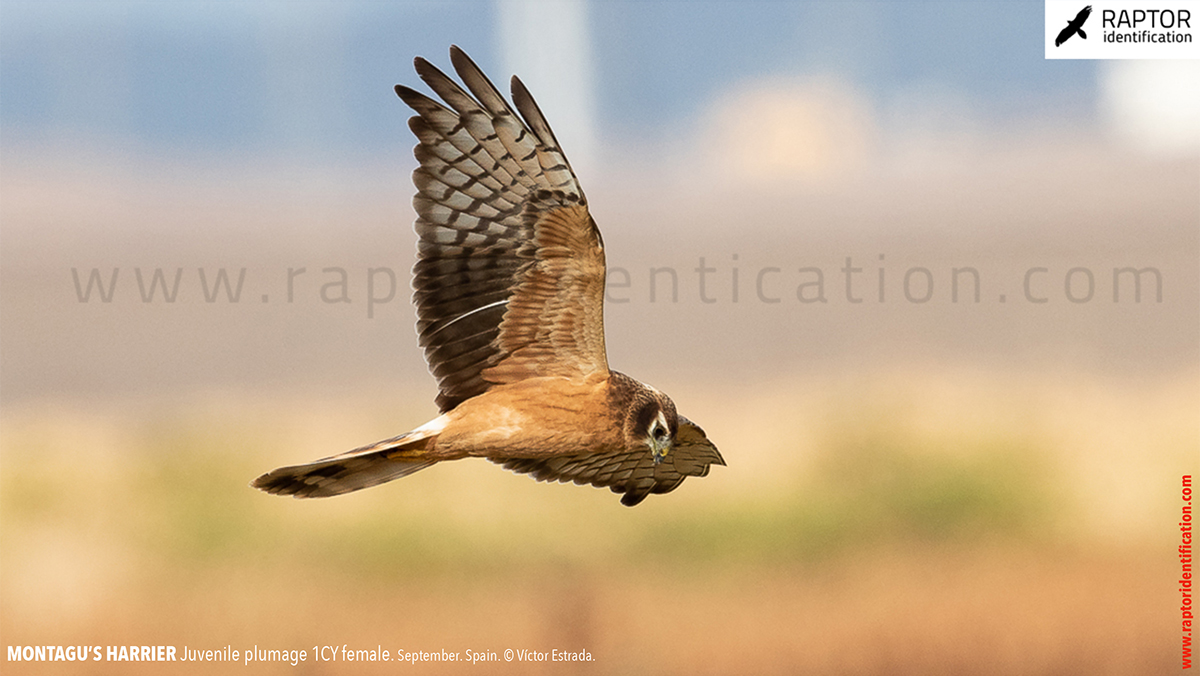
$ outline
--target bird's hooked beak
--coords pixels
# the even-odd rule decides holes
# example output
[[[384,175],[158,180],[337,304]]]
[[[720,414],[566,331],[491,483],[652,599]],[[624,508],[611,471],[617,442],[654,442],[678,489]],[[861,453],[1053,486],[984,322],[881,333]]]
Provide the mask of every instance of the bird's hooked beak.
[[[653,460],[655,464],[661,463],[666,457],[670,450],[671,442],[669,437],[665,437],[663,441],[659,441],[657,438],[651,437],[650,444]]]

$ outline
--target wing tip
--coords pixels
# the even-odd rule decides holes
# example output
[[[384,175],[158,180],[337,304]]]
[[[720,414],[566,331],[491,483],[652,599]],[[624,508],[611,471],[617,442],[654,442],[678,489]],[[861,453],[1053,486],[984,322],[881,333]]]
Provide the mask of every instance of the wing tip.
[[[416,91],[402,84],[396,84],[394,87],[394,91],[396,95],[407,103],[407,99],[412,96],[418,94]]]
[[[635,490],[626,492],[622,496],[620,501],[623,506],[632,507],[636,506],[645,500],[645,498],[649,495],[649,491],[639,491]],[[612,487],[613,492],[619,492],[622,490],[617,487]]]
[[[463,66],[469,64],[469,67],[473,67],[478,71],[478,67],[465,51],[456,45],[451,43],[449,51],[451,62],[457,72],[461,75]]]

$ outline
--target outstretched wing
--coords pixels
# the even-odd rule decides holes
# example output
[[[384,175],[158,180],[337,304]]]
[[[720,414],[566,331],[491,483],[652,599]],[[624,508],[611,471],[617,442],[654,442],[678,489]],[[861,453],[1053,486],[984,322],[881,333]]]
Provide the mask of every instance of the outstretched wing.
[[[626,506],[636,506],[650,494],[660,494],[672,491],[688,476],[702,477],[708,475],[710,464],[725,465],[723,457],[698,426],[681,416],[677,433],[670,452],[660,463],[655,463],[650,453],[644,448],[606,453],[593,453],[544,459],[527,459],[495,460],[514,472],[529,474],[539,481],[571,482],[610,488],[614,493],[623,494],[621,501]]]
[[[419,56],[414,63],[419,75],[446,105],[399,84],[395,91],[417,114],[408,123],[419,141],[413,152],[421,165],[414,173],[418,261],[413,269],[419,340],[439,388],[437,404],[443,413],[496,384],[542,375],[578,375],[607,370],[602,317],[605,264],[601,236],[588,211],[585,197],[544,116],[521,82],[514,75],[512,90],[516,113],[472,60],[457,47],[451,47],[451,60],[466,90]]]

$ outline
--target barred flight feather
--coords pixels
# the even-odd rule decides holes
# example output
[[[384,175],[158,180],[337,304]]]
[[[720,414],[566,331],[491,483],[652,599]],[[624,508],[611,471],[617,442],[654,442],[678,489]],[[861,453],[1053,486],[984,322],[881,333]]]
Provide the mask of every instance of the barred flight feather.
[[[421,57],[414,61],[419,76],[442,101],[398,85],[397,93],[417,114],[408,124],[419,140],[414,153],[421,165],[413,173],[419,261],[414,268],[414,301],[417,306],[419,340],[439,387],[437,402],[443,413],[500,382],[531,374],[552,372],[563,362],[578,362],[590,368],[603,363],[602,317],[604,262],[598,232],[587,213],[563,211],[585,205],[582,191],[540,110],[518,79],[512,83],[518,114],[476,65],[456,47],[450,57],[463,86]],[[551,318],[554,311],[581,304],[590,310]],[[537,345],[543,336],[552,339],[548,345]],[[594,329],[579,326],[594,320]],[[550,257],[563,261],[548,266]]]

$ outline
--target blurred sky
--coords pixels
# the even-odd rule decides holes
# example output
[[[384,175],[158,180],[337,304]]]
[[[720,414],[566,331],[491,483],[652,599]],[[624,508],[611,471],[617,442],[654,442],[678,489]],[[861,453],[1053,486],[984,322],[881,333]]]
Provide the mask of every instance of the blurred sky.
[[[303,162],[340,162],[392,151],[407,115],[390,90],[397,81],[416,85],[409,61],[416,54],[445,65],[447,45],[460,44],[500,83],[518,71],[545,109],[578,169],[606,159],[610,165],[628,145],[686,137],[721,97],[747,83],[793,82],[830,76],[852,92],[883,132],[901,133],[924,127],[975,129],[1050,120],[1105,125],[1136,143],[1168,152],[1200,147],[1200,102],[1180,92],[1200,89],[1200,75],[1193,64],[1155,65],[1043,59],[1042,2],[713,2],[545,0],[497,0],[493,2],[87,2],[6,0],[0,4],[0,149],[67,143],[171,157],[204,156],[303,158]]]
[[[401,130],[406,114],[390,90],[397,81],[415,85],[409,61],[418,54],[445,65],[447,45],[460,44],[502,84],[510,72],[520,72],[576,155],[589,155],[603,138],[657,138],[697,118],[721,93],[744,81],[831,75],[855,88],[882,120],[911,117],[953,104],[953,113],[985,124],[1047,116],[1089,120],[1102,108],[1104,64],[1094,61],[1044,61],[1042,54],[1042,2],[878,2],[870,3],[554,1],[502,0],[495,2],[26,2],[7,0],[0,7],[0,118],[3,148],[73,137],[100,143],[135,144],[143,152],[167,155],[203,153],[349,156],[379,153]]]

